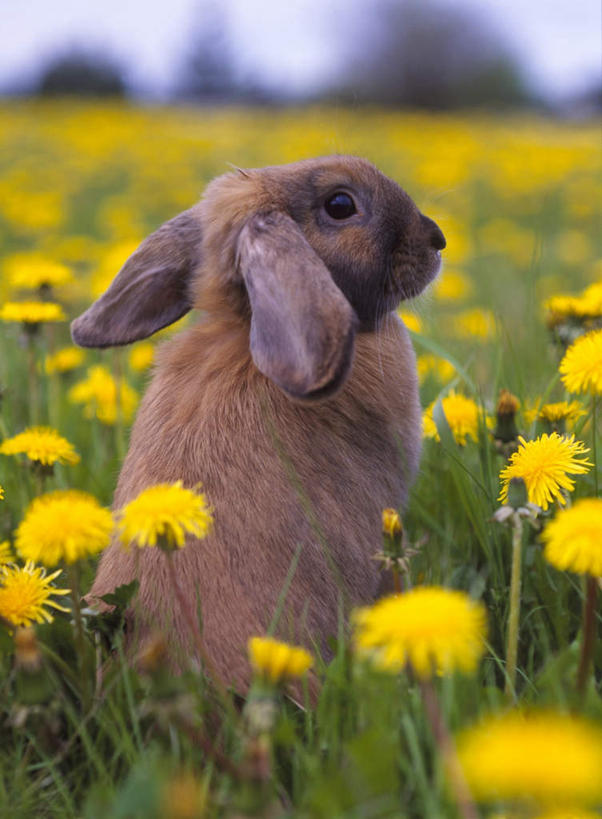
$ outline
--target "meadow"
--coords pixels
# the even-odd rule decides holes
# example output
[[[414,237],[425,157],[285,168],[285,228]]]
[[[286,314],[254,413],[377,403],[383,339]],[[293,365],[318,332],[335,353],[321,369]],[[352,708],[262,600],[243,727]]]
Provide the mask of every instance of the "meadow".
[[[439,115],[331,108],[274,110],[168,108],[62,102],[0,103],[0,771],[0,816],[13,817],[338,817],[467,817],[587,819],[602,809],[602,658],[599,589],[602,572],[602,513],[598,490],[602,441],[597,398],[602,391],[602,160],[599,122],[563,122],[532,115]],[[268,652],[252,656],[256,684],[244,703],[192,667],[177,678],[164,671],[159,638],[134,669],[124,659],[122,614],[136,588],[120,589],[113,614],[100,617],[81,603],[98,561],[93,549],[49,558],[23,532],[34,500],[56,490],[80,489],[108,509],[139,398],[148,380],[155,346],[194,316],[128,349],[94,351],[72,348],[68,324],[105,289],[138,243],[161,223],[197,201],[209,180],[234,166],[255,167],[338,152],[365,156],[400,184],[448,238],[442,273],[425,294],[399,308],[414,340],[425,417],[422,463],[407,509],[388,513],[373,551],[407,598],[422,587],[458,590],[470,611],[480,613],[474,655],[467,656],[460,624],[455,635],[417,608],[417,633],[399,634],[395,611],[364,614],[332,636],[334,660],[311,659],[322,689],[317,703],[301,708],[284,696],[288,677],[302,676],[306,658],[288,649],[286,670]],[[13,443],[18,433],[41,424],[67,439],[55,457],[35,442]],[[374,614],[376,637],[360,633]],[[518,479],[502,494],[505,475]],[[582,337],[592,345],[580,353]]]

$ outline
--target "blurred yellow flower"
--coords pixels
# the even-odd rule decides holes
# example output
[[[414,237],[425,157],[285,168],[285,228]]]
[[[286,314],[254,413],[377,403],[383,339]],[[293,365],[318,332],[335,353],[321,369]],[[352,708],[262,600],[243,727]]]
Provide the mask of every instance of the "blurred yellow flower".
[[[0,544],[0,564],[5,564],[13,561],[14,557],[9,541],[2,541]]]
[[[278,683],[287,678],[299,677],[306,673],[313,664],[313,658],[304,648],[290,645],[272,638],[255,636],[251,638],[248,643],[249,658],[254,672],[259,676],[272,683]]]
[[[399,309],[398,314],[407,328],[411,331],[417,333],[422,333],[422,323],[420,317],[414,313],[406,310]]]
[[[58,490],[40,496],[34,499],[27,509],[24,518],[17,529],[15,543],[17,551],[23,558],[39,562],[50,568],[61,562],[73,563],[83,558],[97,554],[109,545],[113,524],[111,512],[101,506],[93,496],[77,490]]]
[[[539,813],[532,819],[600,819],[600,814],[597,812],[593,812],[582,808],[570,807],[564,808],[554,808],[543,813]],[[513,817],[508,817],[508,819],[513,819]]]
[[[581,393],[602,394],[602,329],[578,337],[568,349],[558,368],[563,382],[568,391],[574,393]]]
[[[583,292],[581,298],[583,305],[583,309],[586,314],[591,317],[597,317],[602,316],[602,281],[596,281],[587,287]]]
[[[164,483],[148,487],[120,510],[118,517],[121,540],[126,547],[132,544],[141,547],[161,545],[171,549],[184,547],[187,533],[197,538],[204,538],[210,531],[213,521],[211,511],[203,494],[195,490],[183,487],[181,480],[172,484]]]
[[[438,300],[452,302],[459,301],[464,299],[471,295],[472,289],[472,284],[469,278],[461,271],[452,269],[444,269],[435,282],[433,288],[434,295]]]
[[[0,500],[4,499],[4,490],[2,486],[0,484]]]
[[[48,608],[63,611],[69,611],[52,599],[52,596],[69,594],[70,589],[57,589],[49,584],[61,573],[60,569],[47,577],[43,568],[34,566],[33,562],[27,561],[24,567],[19,567],[15,565],[0,565],[0,617],[15,626],[28,626],[33,623],[52,622],[53,618]]]
[[[544,302],[544,308],[547,313],[547,324],[553,327],[566,320],[572,320],[582,324],[586,323],[588,319],[593,319],[602,316],[602,282],[595,282],[586,288],[581,294],[575,295],[568,294],[552,296]]]
[[[138,396],[136,392],[125,380],[121,379],[118,392],[116,381],[112,374],[103,365],[96,365],[89,368],[87,377],[73,385],[68,394],[69,400],[74,403],[83,403],[86,417],[96,417],[105,424],[115,424],[120,410],[124,422],[131,420],[138,402]]]
[[[552,712],[543,711],[528,713],[514,712],[487,717],[480,723],[461,733],[457,741],[458,755],[470,789],[478,800],[487,801],[500,799],[534,801],[552,806],[592,804],[602,798],[602,731],[600,726],[580,718]]]
[[[544,422],[554,427],[560,423],[568,421],[573,422],[587,414],[586,411],[578,401],[564,401],[544,404],[535,409],[527,410],[525,414],[526,418],[529,423],[536,421]]]
[[[58,322],[67,320],[62,308],[59,304],[51,302],[26,301],[22,302],[5,302],[0,309],[0,320],[8,322],[18,322],[28,324],[36,324],[48,322]]]
[[[478,437],[479,417],[480,411],[475,401],[452,390],[441,401],[442,410],[449,425],[455,440],[460,445],[465,445],[468,437],[476,441]],[[433,412],[437,402],[433,402],[424,413],[423,421],[424,437],[439,439],[439,434],[433,416]]]
[[[506,503],[508,498],[508,489],[511,478],[522,478],[527,488],[529,502],[533,503],[545,510],[557,499],[560,504],[564,503],[562,491],[572,491],[575,483],[568,475],[585,474],[592,465],[589,461],[576,457],[589,452],[582,442],[575,441],[573,436],[562,436],[557,433],[544,434],[533,441],[526,441],[522,436],[518,437],[519,449],[510,456],[510,463],[499,473],[503,484],[499,498],[499,502]]]
[[[57,350],[54,354],[46,356],[45,363],[45,369],[47,374],[62,373],[67,372],[76,368],[82,365],[85,359],[85,353],[83,349],[71,346]]]
[[[105,292],[115,277],[130,255],[132,255],[141,243],[141,239],[133,239],[119,242],[110,246],[103,255],[100,263],[91,280],[91,295],[96,299]]]
[[[470,599],[465,593],[439,587],[417,587],[408,592],[384,598],[372,606],[356,610],[353,615],[354,639],[359,655],[371,659],[378,668],[395,673],[402,670],[408,662],[419,677],[425,678],[455,671],[474,672],[485,649],[486,617],[484,606]]]
[[[20,262],[17,257],[4,266],[9,269],[9,279],[12,286],[19,289],[37,289],[44,286],[55,287],[70,283],[74,278],[71,270],[63,264],[43,258],[32,258]]]
[[[593,256],[593,249],[589,238],[583,231],[573,230],[567,230],[560,234],[556,241],[556,254],[565,264],[582,266]]]
[[[158,815],[163,819],[201,819],[206,816],[207,796],[207,787],[197,778],[191,772],[181,771],[169,777],[163,787],[161,798],[161,807]]]
[[[498,217],[484,224],[481,228],[479,234],[481,243],[486,253],[494,252],[509,257],[516,266],[526,266],[532,261],[535,243],[535,236],[533,231],[518,224],[514,219]]]
[[[594,498],[578,499],[572,507],[559,511],[555,518],[547,524],[541,536],[545,545],[544,556],[548,561],[561,570],[569,570],[579,573],[587,573],[597,577],[602,577],[602,499]]]
[[[5,439],[0,446],[0,454],[9,455],[16,455],[25,454],[30,461],[39,463],[44,466],[51,466],[56,463],[67,465],[74,465],[80,462],[80,457],[75,451],[73,445],[51,428],[45,427],[31,427],[10,438]]]
[[[547,315],[547,326],[554,327],[567,319],[580,317],[582,308],[580,300],[578,296],[570,295],[554,295],[544,301],[544,309]]]
[[[492,338],[495,334],[496,325],[494,314],[489,310],[481,308],[476,308],[459,313],[455,317],[453,327],[454,332],[458,337],[468,339],[480,339],[487,340]]]
[[[455,370],[452,364],[445,359],[430,354],[426,354],[417,357],[416,363],[419,380],[422,384],[429,376],[432,376],[442,383],[449,381],[455,374]]]
[[[154,345],[150,342],[143,342],[138,344],[137,344],[130,350],[129,357],[129,363],[132,370],[136,372],[140,372],[150,367],[153,362],[155,351]]]

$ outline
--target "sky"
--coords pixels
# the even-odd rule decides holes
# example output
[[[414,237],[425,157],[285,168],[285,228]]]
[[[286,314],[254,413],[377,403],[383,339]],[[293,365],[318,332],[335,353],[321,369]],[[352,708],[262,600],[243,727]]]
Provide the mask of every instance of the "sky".
[[[0,0],[0,24],[3,34],[0,55],[0,89],[27,82],[45,58],[66,46],[86,46],[109,52],[121,62],[138,91],[158,98],[168,93],[186,53],[192,33],[202,20],[203,0],[23,0]],[[341,56],[350,16],[370,14],[371,0],[221,0],[220,5],[229,22],[233,47],[242,67],[298,92],[318,86]],[[473,6],[490,17],[524,65],[534,86],[552,99],[559,99],[592,86],[602,78],[602,16],[600,0],[463,0],[463,5]],[[460,0],[441,0],[456,6]]]

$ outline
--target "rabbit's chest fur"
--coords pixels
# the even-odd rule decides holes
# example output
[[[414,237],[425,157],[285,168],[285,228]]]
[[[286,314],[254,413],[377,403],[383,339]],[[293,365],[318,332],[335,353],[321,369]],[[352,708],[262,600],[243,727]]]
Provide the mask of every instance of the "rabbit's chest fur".
[[[279,629],[284,637],[309,643],[308,632],[322,640],[336,632],[339,601],[353,606],[374,596],[378,583],[378,566],[373,557],[380,546],[380,520],[383,507],[403,505],[419,459],[420,415],[413,351],[404,326],[391,315],[379,333],[358,334],[352,372],[345,386],[332,398],[317,404],[294,403],[255,369],[248,352],[248,329],[234,322],[222,326],[217,334],[215,322],[201,323],[164,346],[154,378],[141,405],[114,503],[118,509],[148,484],[181,479],[188,485],[200,483],[214,511],[215,527],[205,541],[192,541],[175,557],[181,584],[192,600],[198,592],[202,604],[204,640],[215,665],[228,678],[245,683],[244,645],[249,635],[266,630],[295,555],[299,558]],[[147,549],[135,555],[116,544],[104,554],[91,595],[100,595],[137,573],[140,578],[139,607],[150,624],[169,620],[184,644],[186,627],[175,612],[160,552]]]

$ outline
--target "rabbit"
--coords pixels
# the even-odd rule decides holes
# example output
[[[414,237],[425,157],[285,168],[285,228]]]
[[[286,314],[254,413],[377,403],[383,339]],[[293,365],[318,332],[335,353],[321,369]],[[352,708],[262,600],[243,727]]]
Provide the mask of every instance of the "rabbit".
[[[214,511],[214,528],[204,540],[191,539],[174,556],[178,582],[188,602],[201,610],[203,647],[217,675],[231,686],[246,689],[251,675],[245,649],[249,636],[265,633],[277,607],[281,612],[275,635],[329,655],[329,638],[337,635],[342,613],[376,598],[380,569],[374,557],[380,546],[382,508],[404,506],[418,467],[421,444],[421,418],[414,353],[407,330],[394,311],[400,301],[418,295],[437,274],[446,240],[436,223],[422,214],[402,189],[363,158],[336,155],[284,165],[230,172],[211,181],[199,203],[157,229],[128,260],[105,293],[72,324],[72,337],[79,346],[99,348],[127,344],[149,336],[194,308],[203,311],[199,321],[160,346],[153,376],[139,409],[113,501],[118,510],[149,485],[182,479],[185,486],[201,485]],[[117,539],[102,555],[88,601],[95,600],[137,576],[141,582],[134,608],[137,645],[159,627],[168,629],[171,657],[195,656],[195,643],[171,591],[164,555],[157,549],[124,549]]]

